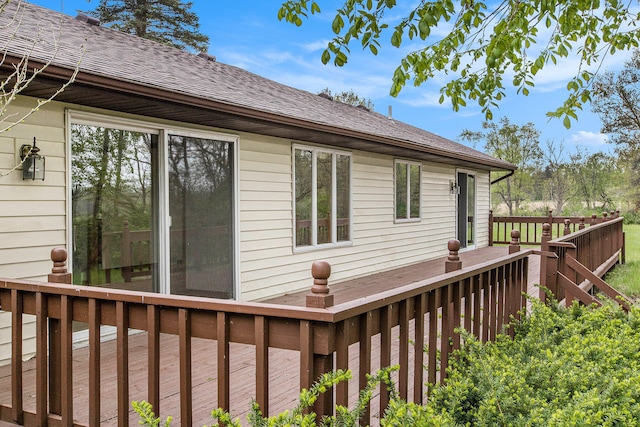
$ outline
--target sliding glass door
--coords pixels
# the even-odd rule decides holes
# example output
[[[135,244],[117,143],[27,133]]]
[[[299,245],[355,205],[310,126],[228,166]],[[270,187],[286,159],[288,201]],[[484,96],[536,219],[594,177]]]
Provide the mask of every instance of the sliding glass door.
[[[168,155],[169,193],[169,212],[171,220],[170,237],[170,289],[172,294],[181,294],[207,296],[221,298],[233,298],[233,150],[232,144],[228,142],[175,135],[170,135]]]
[[[141,131],[134,126],[129,129],[96,125],[87,120],[71,122],[71,164],[72,269],[74,283],[144,291],[234,299],[235,294],[234,203],[234,139],[222,141],[153,130]]]

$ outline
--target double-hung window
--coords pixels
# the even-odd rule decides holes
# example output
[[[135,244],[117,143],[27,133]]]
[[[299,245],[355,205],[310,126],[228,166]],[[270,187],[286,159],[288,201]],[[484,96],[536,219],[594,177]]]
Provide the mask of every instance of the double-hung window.
[[[412,162],[401,160],[395,160],[395,219],[397,222],[408,221],[416,221],[420,219],[421,215],[420,205],[421,193],[421,164],[416,162]]]
[[[296,248],[310,248],[350,242],[351,238],[351,155],[344,152],[321,148],[295,145],[293,150],[294,204],[295,224],[294,243]]]

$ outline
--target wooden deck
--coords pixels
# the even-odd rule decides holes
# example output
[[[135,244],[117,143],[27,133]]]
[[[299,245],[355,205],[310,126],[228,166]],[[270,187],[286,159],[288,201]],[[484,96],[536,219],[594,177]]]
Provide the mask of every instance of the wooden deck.
[[[356,300],[365,296],[391,289],[443,274],[445,257],[336,284],[329,283],[336,304]],[[216,375],[218,358],[216,346],[209,340],[193,339],[192,348],[193,417],[194,425],[210,424],[210,414],[217,401]],[[270,415],[276,414],[295,405],[296,400],[291,397],[299,386],[300,359],[297,352],[272,348],[269,351],[270,366],[269,379],[273,391],[270,397]],[[231,343],[235,348],[230,367],[234,380],[231,386],[231,403],[230,412],[246,425],[246,415],[251,401],[256,395],[254,379],[256,375],[254,346]],[[160,387],[161,391],[160,414],[164,417],[170,415],[174,417],[173,425],[180,426],[180,382],[177,375],[180,371],[179,338],[173,335],[161,334],[162,349],[171,349],[161,354]],[[115,379],[117,353],[116,340],[111,340],[101,345],[101,394],[103,403],[101,409],[101,425],[117,425],[118,410],[113,399],[106,399],[116,393],[118,385]],[[131,331],[129,342],[129,400],[147,400],[147,333]],[[87,346],[73,349],[73,361],[74,419],[86,421],[89,404],[87,369],[89,362]],[[495,246],[460,253],[460,257],[464,268],[506,255],[509,250],[506,246]],[[33,359],[23,363],[24,409],[35,411],[36,365]],[[537,289],[532,285],[539,282],[539,256],[531,255],[529,262],[529,292],[537,296]],[[265,302],[289,305],[304,305],[307,291],[271,299]],[[0,384],[11,384],[11,366],[0,367]],[[358,366],[358,346],[354,345],[349,350],[350,366]],[[0,402],[11,402],[11,392],[9,387],[0,387]],[[357,400],[358,379],[354,378],[350,384],[350,402]],[[392,363],[398,363],[398,339],[392,339]],[[374,360],[371,365],[372,371],[379,368],[380,360]],[[137,425],[137,416],[131,415],[129,425]],[[371,418],[371,426],[379,425],[378,419]],[[372,340],[371,346],[381,346],[379,340]],[[372,410],[380,403],[375,398],[372,402]]]
[[[334,301],[336,305],[405,285],[406,285],[443,274],[446,257],[442,257],[412,265],[334,284],[329,280],[330,291],[334,296]],[[459,256],[464,268],[501,257],[508,254],[508,246],[492,246],[464,252],[460,252]],[[540,255],[530,255],[529,260],[529,294],[537,296],[538,289],[534,286],[540,283]],[[263,302],[301,306],[305,306],[305,299],[309,291],[302,291],[270,299]]]

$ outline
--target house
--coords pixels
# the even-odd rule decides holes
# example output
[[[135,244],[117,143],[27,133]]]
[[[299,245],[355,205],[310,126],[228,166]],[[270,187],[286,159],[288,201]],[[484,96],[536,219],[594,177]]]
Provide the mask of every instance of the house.
[[[6,54],[1,69],[4,76],[28,54],[31,68],[50,63],[12,102],[4,123],[15,120],[61,87],[77,68],[76,81],[22,122],[0,134],[0,170],[10,170],[20,159],[21,147],[35,143],[46,160],[44,180],[24,179],[20,169],[0,179],[0,253],[0,277],[43,280],[50,271],[49,252],[55,246],[67,247],[74,283],[197,296],[257,300],[310,287],[310,263],[321,258],[332,263],[332,283],[445,255],[447,241],[456,237],[468,248],[487,246],[490,202],[490,171],[513,171],[515,166],[392,118],[271,81],[241,69],[220,63],[207,54],[196,55],[102,27],[92,19],[77,19],[23,2],[11,2],[0,15],[0,34]],[[0,315],[0,361],[9,354],[8,317]]]

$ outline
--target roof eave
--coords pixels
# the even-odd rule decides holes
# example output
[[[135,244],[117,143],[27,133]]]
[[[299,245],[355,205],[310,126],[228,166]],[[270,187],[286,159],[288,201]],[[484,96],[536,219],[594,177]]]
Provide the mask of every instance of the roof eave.
[[[423,153],[454,162],[461,162],[475,165],[480,169],[496,171],[511,171],[517,169],[516,166],[498,159],[480,159],[460,153],[454,153],[410,141],[400,140],[338,127],[255,109],[241,105],[223,102],[174,91],[169,91],[156,87],[81,71],[75,77],[75,83],[97,88],[116,91],[134,96],[170,102],[245,118],[257,120],[282,126],[288,126],[326,134],[366,141],[416,153]],[[40,74],[45,77],[66,81],[74,74],[73,69],[49,64]],[[7,55],[2,66],[8,67],[24,58]],[[43,66],[44,64],[31,60],[30,68]]]

